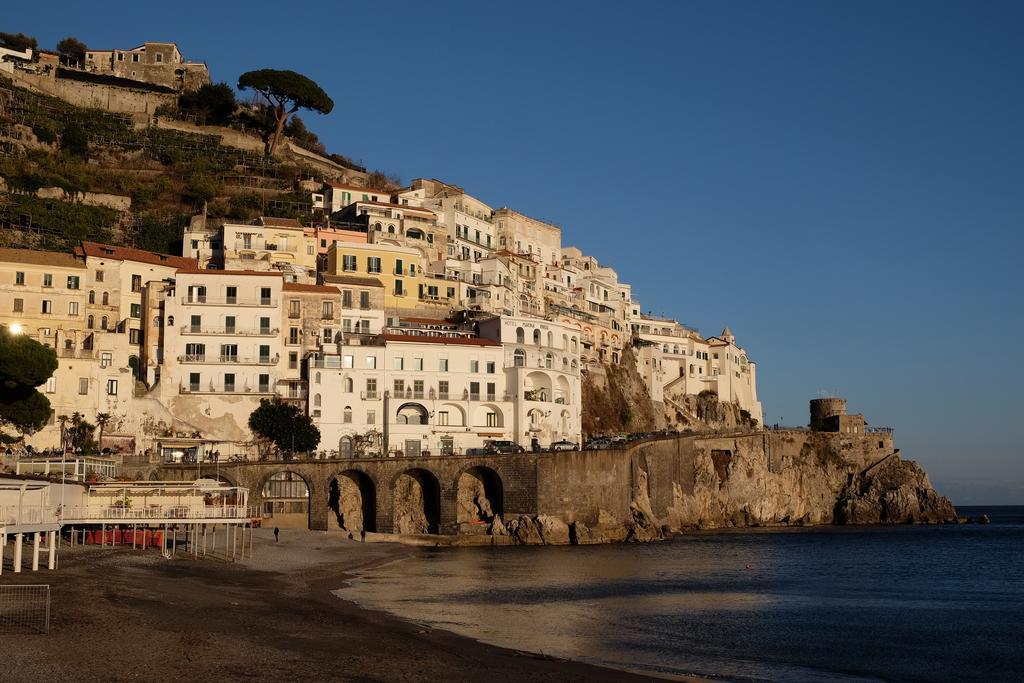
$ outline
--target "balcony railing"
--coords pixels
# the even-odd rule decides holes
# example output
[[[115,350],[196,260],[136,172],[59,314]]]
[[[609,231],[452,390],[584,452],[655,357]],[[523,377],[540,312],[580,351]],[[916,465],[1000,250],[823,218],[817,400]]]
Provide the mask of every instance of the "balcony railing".
[[[228,327],[211,327],[201,326],[185,325],[180,328],[182,334],[232,335],[241,336],[277,336],[280,332],[279,328],[264,327],[252,328]]]
[[[258,384],[254,387],[250,385],[236,383],[235,385],[221,385],[219,386],[211,384],[204,385],[200,384],[183,384],[179,385],[179,394],[271,394],[273,393],[269,384]]]
[[[376,391],[363,391],[360,395],[362,400],[376,400],[380,399],[380,394]]]
[[[274,365],[278,363],[280,358],[279,354],[262,356],[213,355],[209,356],[205,355],[184,355],[178,356],[178,363],[199,364],[229,364],[252,365]]]
[[[248,306],[271,307],[277,306],[279,302],[271,297],[215,297],[204,295],[194,295],[182,297],[182,303],[189,305],[227,305]]]
[[[115,506],[103,507],[79,506],[66,508],[62,516],[64,520],[89,521],[160,519],[247,519],[250,515],[249,508],[242,506],[168,506],[146,505],[138,507],[123,507]]]
[[[57,521],[57,512],[55,507],[21,505],[0,506],[0,526],[13,526],[19,524],[36,524],[53,523]]]

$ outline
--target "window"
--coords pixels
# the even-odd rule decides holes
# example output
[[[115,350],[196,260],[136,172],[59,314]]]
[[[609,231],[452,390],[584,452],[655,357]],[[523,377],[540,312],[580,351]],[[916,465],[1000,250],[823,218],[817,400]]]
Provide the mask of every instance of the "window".
[[[79,389],[78,391],[79,395],[87,395],[89,390],[89,378],[79,378]]]
[[[468,370],[472,373],[479,373],[479,360],[470,360],[470,370]]]
[[[236,316],[225,316],[225,332],[231,334],[236,331]]]
[[[96,270],[95,273],[95,281],[98,282],[103,282],[104,280],[104,271],[102,270]]]
[[[88,304],[95,304],[95,291],[90,290],[88,293],[88,299],[87,297]]]
[[[395,259],[394,274],[399,275],[403,274],[403,259]]]
[[[378,257],[367,257],[367,271],[370,273],[381,273],[381,259]]]
[[[499,426],[498,423],[497,414],[494,412],[488,412],[486,416],[486,427],[495,427]]]
[[[470,400],[479,400],[480,396],[480,382],[470,382]]]
[[[526,355],[525,351],[521,349],[517,349],[514,353],[514,367],[526,367]]]
[[[231,304],[237,304],[237,286],[227,286],[226,289],[226,303]]]
[[[20,298],[15,298],[13,301],[13,312],[24,312],[24,300]]]
[[[53,377],[49,377],[46,382],[46,393],[56,393],[56,379]]]
[[[52,302],[49,300],[43,300],[41,303],[41,313],[46,314],[52,313]]]
[[[138,53],[134,53],[133,55],[132,53],[132,62],[135,63],[139,62],[140,55]]]
[[[237,344],[222,344],[220,348],[220,358],[221,362],[238,362],[238,348]]]
[[[25,285],[25,273],[20,271],[15,273],[15,285]]]
[[[142,331],[139,329],[133,329],[135,328],[129,330],[129,343],[136,345],[140,345],[142,342]]]
[[[343,255],[343,271],[357,271],[356,255]]]
[[[360,308],[365,310],[370,308],[370,293],[367,291],[360,291]]]
[[[133,274],[131,277],[131,291],[136,292],[140,292],[141,290],[142,280],[141,275]]]
[[[541,335],[540,330],[535,329],[533,333],[533,342],[536,346],[541,344]]]
[[[105,306],[109,305],[109,293],[105,291],[102,294],[101,303],[104,307]]]
[[[496,363],[492,361],[488,361],[486,364],[486,372],[489,374],[494,374],[496,370]]]
[[[67,288],[73,290],[78,290],[80,287],[80,276],[67,276]]]
[[[312,255],[314,254],[315,246],[311,244],[307,244],[307,255]]]
[[[393,369],[400,370],[404,369],[404,357],[394,357],[392,365]]]
[[[496,400],[496,383],[490,382],[486,384],[486,396],[487,400],[491,401]]]
[[[268,393],[270,386],[270,378],[269,374],[260,374],[258,377],[258,382],[259,386],[258,390],[262,393]]]
[[[130,317],[135,318],[141,318],[141,305],[133,302],[130,306]]]
[[[224,391],[229,392],[235,391],[235,373],[226,373],[224,376]]]
[[[289,352],[288,357],[288,369],[298,369],[298,354],[295,352]]]
[[[525,343],[525,333],[522,327],[516,329],[516,342],[520,344]]]
[[[366,414],[366,424],[375,424],[376,420],[375,419],[375,410],[368,410]]]
[[[301,305],[300,300],[296,299],[290,299],[289,302],[289,312],[288,314],[290,318],[297,318],[301,317]]]
[[[449,415],[448,411],[439,411],[437,414],[436,424],[440,426],[447,426],[449,423]]]
[[[351,320],[347,318],[342,320],[342,330],[344,333],[348,333],[352,331],[352,327]]]
[[[439,399],[444,400],[448,399],[449,395],[449,383],[446,379],[438,382]]]
[[[288,344],[295,345],[299,343],[299,328],[291,327],[289,330],[289,335]]]
[[[260,289],[260,305],[272,305],[272,289],[269,287],[264,287]]]
[[[344,308],[352,308],[352,290],[343,290],[342,295],[342,304]]]
[[[87,329],[94,329],[95,321],[95,320],[93,315],[89,315],[87,318]]]
[[[413,384],[414,398],[423,398],[424,392],[424,380],[414,380]]]
[[[368,378],[366,381],[366,397],[371,399],[377,397],[377,380],[374,378]]]
[[[101,329],[103,330],[107,330],[108,328],[108,317],[106,316],[102,316],[101,319]]]
[[[423,358],[413,358],[413,371],[423,371]]]
[[[366,362],[367,368],[376,369],[376,358],[377,357],[373,356],[366,357]]]
[[[106,383],[106,395],[117,395],[118,391],[118,379],[108,379]]]
[[[439,362],[439,372],[448,372],[448,359],[442,358]]]
[[[342,358],[342,368],[354,368],[354,355],[344,355]]]
[[[402,280],[395,280],[394,285],[394,296],[404,296],[404,293]]]
[[[322,339],[324,344],[330,344],[333,340],[333,330],[330,328],[324,328],[322,332]]]
[[[333,319],[334,315],[333,310],[333,301],[326,300],[322,302],[322,319],[328,320]]]
[[[49,288],[53,286],[53,278],[52,274],[43,274],[42,286],[45,288]]]
[[[545,355],[545,369],[552,369],[553,365],[553,356],[550,352]]]
[[[343,410],[343,423],[347,424],[352,423],[352,409],[350,406],[346,406]]]
[[[396,396],[401,396],[404,392],[405,387],[404,380],[397,379],[393,381],[393,385]]]
[[[79,306],[78,302],[73,301],[68,303],[68,316],[77,316],[79,312]]]

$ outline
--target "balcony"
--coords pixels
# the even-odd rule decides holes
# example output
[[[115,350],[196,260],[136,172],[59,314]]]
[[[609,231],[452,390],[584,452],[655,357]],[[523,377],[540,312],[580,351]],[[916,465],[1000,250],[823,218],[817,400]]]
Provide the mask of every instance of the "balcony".
[[[364,391],[360,393],[361,400],[380,400],[380,394],[376,391]]]
[[[212,355],[208,356],[204,354],[202,355],[184,355],[178,356],[178,362],[184,364],[227,364],[250,365],[276,365],[280,358],[279,354],[263,356]]]
[[[198,384],[183,384],[179,385],[179,394],[184,395],[204,395],[225,394],[229,395],[242,394],[262,394],[271,395],[274,393],[269,384],[258,384],[254,386],[243,383],[237,383],[226,386],[222,384],[218,386],[211,383],[206,385]]]
[[[201,326],[185,325],[180,328],[181,333],[187,335],[219,335],[242,336],[277,336],[280,332],[279,328],[262,327],[254,328],[224,327],[209,327]]]
[[[183,296],[180,303],[187,305],[197,305],[255,307],[276,307],[279,303],[279,301],[270,297],[215,297],[203,295]]]

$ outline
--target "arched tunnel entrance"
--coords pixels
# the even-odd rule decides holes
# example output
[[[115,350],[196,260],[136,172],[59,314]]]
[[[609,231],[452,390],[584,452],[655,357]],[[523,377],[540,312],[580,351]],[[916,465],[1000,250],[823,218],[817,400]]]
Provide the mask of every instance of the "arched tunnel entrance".
[[[357,533],[363,531],[372,532],[376,531],[376,493],[374,483],[368,475],[358,470],[347,470],[332,478],[328,490],[328,507],[333,512],[335,522],[340,530]],[[331,529],[336,528],[331,524]]]
[[[417,468],[405,471],[395,479],[393,493],[393,512],[394,532],[404,534],[438,534],[440,525],[440,485],[436,476],[427,470]]]
[[[460,533],[484,532],[496,516],[503,516],[503,485],[500,477],[493,469],[482,466],[474,466],[461,473],[457,481],[457,519]]]

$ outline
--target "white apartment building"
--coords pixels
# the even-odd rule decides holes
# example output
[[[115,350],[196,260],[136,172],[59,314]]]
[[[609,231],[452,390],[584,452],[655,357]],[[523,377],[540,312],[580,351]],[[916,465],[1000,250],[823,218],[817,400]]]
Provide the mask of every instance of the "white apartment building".
[[[506,385],[513,396],[514,425],[514,439],[525,448],[547,447],[555,441],[566,440],[581,445],[581,414],[582,402],[579,357],[581,345],[578,331],[571,325],[539,318],[506,316],[480,321],[479,326],[481,336],[501,341],[503,347]]]
[[[321,432],[321,450],[337,450],[341,456],[382,453],[411,455],[459,453],[482,446],[485,441],[512,439],[513,401],[506,389],[503,346],[497,341],[480,338],[446,323],[431,324],[424,321],[413,327],[388,327],[378,336],[350,339],[335,352],[309,360],[310,392],[310,414]]]

